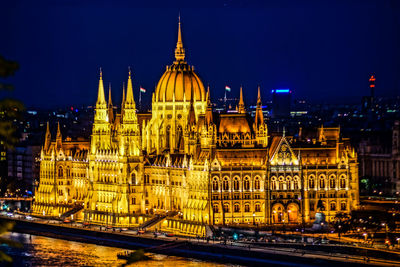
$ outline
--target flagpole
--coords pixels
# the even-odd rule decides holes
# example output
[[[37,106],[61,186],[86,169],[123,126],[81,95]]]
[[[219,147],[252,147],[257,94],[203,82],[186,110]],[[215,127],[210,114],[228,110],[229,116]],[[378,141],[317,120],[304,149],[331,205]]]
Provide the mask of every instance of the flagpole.
[[[227,92],[226,87],[225,85],[224,92],[224,102],[225,110],[227,110],[226,101],[227,101],[226,90]]]
[[[141,86],[140,85],[139,92],[139,112],[141,109],[141,88],[140,90]]]

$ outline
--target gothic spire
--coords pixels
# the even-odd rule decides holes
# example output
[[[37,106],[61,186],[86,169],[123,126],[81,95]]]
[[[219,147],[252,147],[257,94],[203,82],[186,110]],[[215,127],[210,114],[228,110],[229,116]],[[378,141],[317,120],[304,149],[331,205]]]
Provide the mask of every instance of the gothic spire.
[[[206,124],[209,125],[212,123],[213,123],[212,104],[211,106],[210,94],[209,85],[207,88],[206,100],[207,102],[206,115],[205,113]]]
[[[262,110],[262,106],[260,90],[260,86],[258,86],[258,93],[257,102],[255,118],[255,124],[257,128],[261,125],[264,124],[264,120]]]
[[[129,72],[127,84],[126,101],[125,99],[126,103],[124,104],[129,105],[135,105],[135,102],[133,94],[133,89],[131,75],[131,70],[129,67]]]
[[[111,83],[109,83],[109,91],[108,104],[109,122],[113,122],[114,118],[113,111],[112,99],[111,94]]]
[[[243,98],[242,85],[240,88],[240,96],[238,108],[238,112],[241,113],[245,113],[246,111],[245,112],[245,107]]]
[[[257,101],[257,105],[261,105],[262,102],[261,101],[260,86],[258,86],[258,92]]]
[[[178,30],[178,38],[176,47],[175,52],[175,57],[176,61],[184,61],[185,57],[185,50],[183,47],[182,37],[181,32],[181,24],[180,17],[179,15]]]
[[[100,74],[98,90],[98,96],[96,105],[102,105],[106,104],[104,90],[104,88],[102,76],[102,70],[100,67]]]
[[[108,106],[112,106],[112,102],[111,91],[111,83],[109,83],[109,93],[108,102]]]
[[[60,128],[60,126],[59,122],[58,122],[56,138],[56,146],[57,148],[61,148],[62,144],[62,136]]]
[[[45,140],[44,149],[47,150],[48,150],[49,146],[50,148],[51,138],[51,134],[49,124],[49,122],[47,122],[46,132],[45,136]]]

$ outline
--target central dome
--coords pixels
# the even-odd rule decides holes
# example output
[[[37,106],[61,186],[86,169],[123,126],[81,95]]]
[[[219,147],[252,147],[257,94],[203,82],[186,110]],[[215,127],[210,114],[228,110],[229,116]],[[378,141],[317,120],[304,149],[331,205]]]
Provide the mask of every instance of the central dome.
[[[179,21],[178,32],[178,39],[175,54],[176,61],[170,66],[168,66],[165,72],[160,79],[156,87],[155,94],[157,102],[173,102],[175,96],[175,101],[182,102],[185,100],[189,101],[192,99],[198,101],[205,101],[205,89],[203,83],[195,72],[193,66],[189,66],[185,60],[185,50],[183,46],[181,34],[181,24]]]
[[[202,82],[198,76],[194,71],[192,66],[190,66],[185,62],[179,61],[167,67],[167,69],[160,79],[156,87],[156,100],[159,102],[168,102],[172,101],[175,94],[175,101],[185,101],[183,100],[189,101],[192,99],[198,101],[205,101],[205,90],[204,86]]]

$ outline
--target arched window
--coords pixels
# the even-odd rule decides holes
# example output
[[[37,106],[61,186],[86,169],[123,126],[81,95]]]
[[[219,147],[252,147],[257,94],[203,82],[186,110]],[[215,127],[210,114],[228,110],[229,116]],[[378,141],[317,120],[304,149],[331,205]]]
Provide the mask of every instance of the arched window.
[[[225,212],[229,212],[229,204],[225,203],[223,206],[224,213]]]
[[[59,167],[58,172],[58,176],[59,178],[63,178],[63,168],[61,167]]]
[[[346,181],[345,176],[341,176],[340,179],[340,187],[341,189],[345,189],[346,187]]]
[[[320,176],[320,188],[325,188],[325,181],[324,177]]]
[[[298,190],[299,188],[299,180],[297,176],[296,176],[293,178],[294,182],[294,190]]]
[[[213,207],[213,212],[215,213],[219,213],[219,208],[218,204],[214,204]]]
[[[330,187],[331,189],[335,189],[336,185],[336,183],[335,178],[332,178],[331,176],[330,181]]]
[[[247,176],[244,180],[244,190],[249,190],[250,188],[250,182],[248,177]]]
[[[70,168],[68,166],[66,169],[66,174],[67,178],[70,178],[71,176]]]
[[[229,191],[229,183],[228,178],[224,178],[223,183],[223,189],[227,191],[228,189]]]
[[[213,189],[214,191],[218,191],[219,185],[218,187],[218,182],[217,178],[214,178],[213,183]]]
[[[235,203],[234,206],[234,212],[240,212],[240,205],[237,203]]]
[[[234,186],[234,190],[239,190],[239,181],[238,177],[235,177],[233,183],[234,183],[233,188]]]
[[[330,210],[332,211],[336,211],[336,202],[331,202],[330,205]]]
[[[272,177],[271,180],[271,190],[276,190],[277,189],[276,182],[276,177]]]
[[[310,177],[309,180],[309,189],[314,189],[315,187],[314,177]]]
[[[247,202],[244,207],[245,211],[244,209],[245,212],[250,212],[250,206]]]
[[[279,190],[286,190],[286,182],[284,182],[284,178],[282,176],[280,177],[279,178]]]
[[[254,189],[256,190],[260,190],[260,182],[259,178],[256,178],[254,182]]]
[[[347,209],[347,205],[346,202],[341,202],[341,210],[344,211]]]
[[[291,177],[287,177],[286,179],[287,185],[287,190],[293,190],[294,185],[293,184],[292,178]]]
[[[255,212],[260,212],[261,210],[260,204],[258,203],[256,203],[255,206]]]

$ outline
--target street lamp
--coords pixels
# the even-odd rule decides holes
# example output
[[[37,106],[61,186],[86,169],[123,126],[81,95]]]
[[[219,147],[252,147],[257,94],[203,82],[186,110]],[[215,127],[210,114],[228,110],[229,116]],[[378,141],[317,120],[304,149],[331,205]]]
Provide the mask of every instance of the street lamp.
[[[367,240],[368,234],[367,233],[363,233],[364,239],[365,237],[365,243]]]

